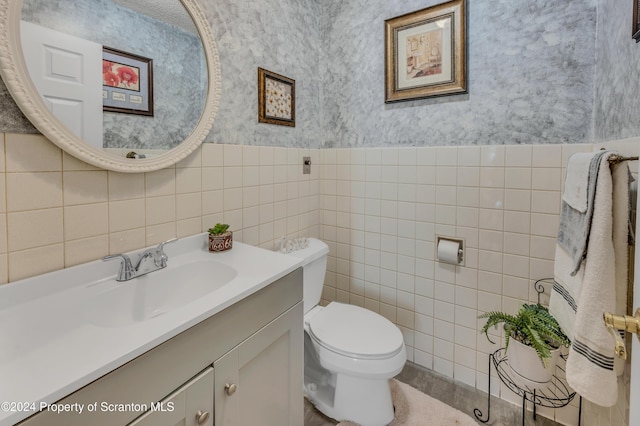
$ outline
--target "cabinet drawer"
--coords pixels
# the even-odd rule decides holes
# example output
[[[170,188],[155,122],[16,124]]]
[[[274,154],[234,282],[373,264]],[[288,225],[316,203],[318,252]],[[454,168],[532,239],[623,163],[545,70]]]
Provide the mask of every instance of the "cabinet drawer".
[[[187,426],[212,426],[214,417],[213,397],[214,389],[214,370],[211,366],[161,401],[151,406],[150,410],[134,421],[128,426],[174,426],[179,424]]]

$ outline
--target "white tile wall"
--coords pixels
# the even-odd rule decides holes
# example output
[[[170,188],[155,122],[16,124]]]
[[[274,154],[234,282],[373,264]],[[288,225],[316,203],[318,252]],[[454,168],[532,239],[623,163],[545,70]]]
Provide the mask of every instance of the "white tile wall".
[[[321,184],[322,238],[330,245],[330,259],[323,297],[325,302],[336,300],[367,307],[394,321],[404,333],[409,360],[459,381],[486,391],[488,386],[488,355],[501,345],[489,343],[478,331],[485,323],[476,316],[491,309],[515,312],[522,302],[537,300],[532,284],[536,279],[553,276],[553,263],[564,169],[570,153],[594,150],[593,144],[569,145],[330,149],[320,151],[322,166]],[[465,238],[465,266],[442,264],[434,260],[436,234]],[[564,424],[577,425],[577,398],[568,408],[538,411]],[[492,373],[492,393],[518,404],[523,403]],[[633,155],[637,141],[611,147]],[[345,199],[338,208],[336,188],[346,188]],[[624,419],[624,410],[600,415]],[[501,335],[496,331],[496,342],[501,342]]]
[[[302,156],[311,156],[315,166],[319,163],[320,150],[207,144],[174,167],[143,174],[127,174],[103,171],[81,162],[65,154],[41,135],[0,134],[0,227],[0,284],[96,259],[108,254],[134,250],[174,237],[186,236],[205,231],[217,222],[225,221],[231,224],[236,240],[272,249],[281,236],[318,235],[320,222],[319,199],[320,190],[319,167],[312,167],[312,175],[302,175]]]
[[[515,311],[522,301],[535,301],[536,294],[531,285],[535,279],[552,276],[554,252],[564,168],[571,153],[600,148],[590,144],[568,145],[310,149],[207,144],[172,168],[144,174],[124,174],[99,170],[63,153],[41,136],[2,134],[0,145],[0,283],[11,281],[157,243],[165,239],[202,232],[221,220],[231,224],[237,240],[273,249],[281,236],[320,236],[331,246],[323,297],[325,303],[334,300],[364,306],[390,319],[402,329],[410,360],[466,384],[486,391],[488,384],[488,355],[499,347],[477,333],[483,322],[476,316],[490,310]],[[435,235],[451,235],[466,240],[464,267],[435,262]],[[583,417],[613,424],[626,417],[628,402],[623,398],[616,408],[607,409],[586,405]],[[577,400],[562,410],[539,410],[543,414],[569,426],[577,423]],[[491,374],[492,393],[517,404],[522,403]],[[623,141],[610,146],[636,156],[637,141]],[[302,156],[312,156],[312,175],[301,174]],[[499,331],[490,331],[500,343]]]

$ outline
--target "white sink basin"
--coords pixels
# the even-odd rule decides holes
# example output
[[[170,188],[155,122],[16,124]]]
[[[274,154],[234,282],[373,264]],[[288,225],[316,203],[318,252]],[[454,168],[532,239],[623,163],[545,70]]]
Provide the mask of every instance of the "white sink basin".
[[[235,269],[215,260],[197,260],[184,263],[178,266],[159,270],[128,281],[120,282],[113,280],[104,281],[94,284],[100,288],[99,292],[85,304],[85,313],[87,321],[96,325],[108,327],[118,327],[137,322],[153,319],[197,300],[231,282],[238,274]]]

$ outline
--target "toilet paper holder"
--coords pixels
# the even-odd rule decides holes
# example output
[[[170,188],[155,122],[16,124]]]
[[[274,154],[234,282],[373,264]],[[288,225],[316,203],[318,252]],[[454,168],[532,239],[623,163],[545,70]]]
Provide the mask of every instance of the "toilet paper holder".
[[[464,239],[436,235],[436,257],[437,261],[447,263],[463,266],[464,264],[464,247],[465,243]],[[452,258],[451,248],[456,249],[455,245],[457,248]],[[443,248],[441,251],[441,242],[443,242]],[[446,247],[446,253],[444,252]]]

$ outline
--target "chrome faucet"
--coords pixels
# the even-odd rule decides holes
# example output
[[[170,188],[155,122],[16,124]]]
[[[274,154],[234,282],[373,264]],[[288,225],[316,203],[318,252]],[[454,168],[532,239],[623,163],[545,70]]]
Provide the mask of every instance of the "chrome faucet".
[[[116,259],[121,259],[121,263],[119,271],[116,278],[117,281],[127,281],[133,279],[136,275],[136,271],[132,264],[130,259],[128,255],[124,254],[116,254],[114,255],[109,255],[102,258],[103,261],[106,261]]]
[[[138,257],[134,267],[129,256],[125,254],[121,254],[109,255],[102,258],[103,261],[117,259],[121,259],[121,265],[115,281],[127,281],[132,279],[163,268],[167,266],[168,257],[164,250],[164,245],[177,241],[177,237],[161,243],[156,247],[148,249],[141,253]]]

